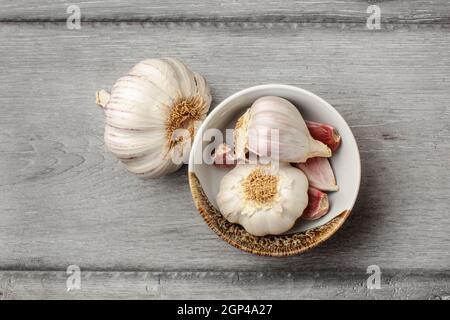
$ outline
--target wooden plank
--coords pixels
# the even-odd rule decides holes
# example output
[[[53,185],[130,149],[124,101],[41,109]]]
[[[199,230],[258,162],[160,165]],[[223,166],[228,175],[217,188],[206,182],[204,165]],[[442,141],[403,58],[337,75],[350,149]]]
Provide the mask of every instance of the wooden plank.
[[[363,269],[358,272],[343,272],[339,273],[317,272],[272,273],[268,272],[103,272],[82,272],[78,289],[67,290],[68,275],[64,272],[58,271],[33,272],[29,271],[0,271],[0,299],[434,299],[439,300],[450,299],[450,273],[439,273],[392,271],[381,274],[380,289],[369,289],[367,285],[367,275]]]
[[[442,25],[393,25],[389,31],[371,32],[362,27],[343,24],[322,27],[310,24],[244,26],[188,23],[170,24],[85,23],[80,31],[66,30],[64,23],[31,24],[4,24],[0,30],[0,83],[2,87],[0,125],[0,268],[4,270],[65,270],[68,265],[75,264],[90,270],[239,270],[258,271],[271,270],[365,269],[368,265],[376,264],[385,269],[449,269],[449,237],[450,215],[446,214],[449,205],[450,133],[450,70],[449,29]],[[103,114],[94,104],[94,91],[100,88],[107,88],[132,65],[144,57],[178,56],[207,78],[213,90],[214,105],[237,90],[260,83],[286,83],[301,86],[318,94],[334,105],[352,126],[361,150],[363,173],[360,197],[352,215],[338,234],[317,249],[298,257],[275,259],[254,256],[240,252],[219,239],[208,229],[195,209],[190,196],[185,169],[165,178],[154,180],[141,180],[129,174],[104,148],[102,138]]]
[[[176,21],[184,20],[191,21],[238,21],[279,22],[283,21],[298,22],[308,22],[365,21],[368,16],[366,9],[374,2],[369,0],[363,1],[352,0],[334,1],[324,0],[290,1],[252,0],[248,1],[236,0],[232,1],[216,0],[201,1],[195,0],[167,1],[163,2],[159,1],[131,0],[133,1],[105,0],[107,1],[77,1],[76,4],[80,6],[83,20],[108,20],[115,21],[119,20]],[[450,3],[445,0],[395,0],[391,1],[380,1],[376,3],[381,9],[383,21],[398,21],[414,23],[438,21],[448,23],[450,15]],[[4,21],[39,20],[64,20],[69,16],[66,12],[67,8],[75,3],[44,0],[13,1],[1,0],[0,20]]]

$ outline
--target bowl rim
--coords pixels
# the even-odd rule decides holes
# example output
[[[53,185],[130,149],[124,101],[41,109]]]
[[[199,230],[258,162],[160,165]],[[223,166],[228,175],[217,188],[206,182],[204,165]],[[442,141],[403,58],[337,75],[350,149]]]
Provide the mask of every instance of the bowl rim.
[[[188,172],[190,191],[197,209],[209,227],[223,239],[230,244],[244,251],[260,255],[277,256],[283,256],[299,254],[316,246],[328,239],[339,229],[349,215],[355,204],[359,194],[361,179],[361,162],[358,144],[350,127],[340,113],[330,104],[325,100],[317,95],[305,89],[296,86],[283,84],[264,84],[254,86],[238,91],[221,101],[206,117],[200,126],[192,144],[189,157]],[[265,89],[277,89],[290,91],[309,96],[321,103],[347,126],[351,134],[351,141],[356,147],[356,162],[357,184],[354,195],[349,208],[344,211],[330,221],[318,227],[302,232],[293,233],[292,235],[304,234],[306,236],[310,237],[309,233],[317,232],[319,238],[303,247],[292,248],[288,251],[280,254],[276,252],[262,252],[240,245],[212,225],[208,218],[202,205],[207,198],[201,201],[194,195],[198,195],[199,190],[194,190],[197,186],[197,184],[201,186],[195,174],[193,156],[201,140],[200,138],[211,120],[229,103],[240,96]],[[273,237],[277,236],[265,236],[258,238]],[[284,235],[277,237],[285,237]]]

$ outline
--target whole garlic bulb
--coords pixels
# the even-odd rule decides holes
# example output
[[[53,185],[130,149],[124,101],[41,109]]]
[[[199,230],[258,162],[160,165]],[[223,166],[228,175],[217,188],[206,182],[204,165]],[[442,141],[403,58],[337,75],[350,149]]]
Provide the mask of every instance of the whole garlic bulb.
[[[239,164],[222,178],[219,192],[216,199],[220,212],[228,221],[242,225],[250,233],[257,236],[263,236],[269,234],[280,234],[290,229],[302,214],[308,204],[308,182],[306,177],[301,171],[287,164],[280,163],[279,168],[269,165],[247,164]]]
[[[243,116],[238,119],[234,133],[234,140],[236,157],[240,159],[245,158],[247,151],[286,162],[305,162],[308,158],[317,157],[331,157],[331,151],[326,145],[317,140],[313,139],[300,113],[296,107],[286,99],[274,96],[265,96],[256,100]]]
[[[190,142],[193,138],[198,122],[204,119],[209,109],[211,101],[210,90],[203,77],[192,71],[183,63],[179,60],[170,58],[144,60],[136,65],[124,76],[117,80],[110,94],[102,90],[97,93],[97,103],[103,107],[106,117],[105,136],[105,143],[109,150],[121,160],[129,171],[149,177],[158,177],[177,170],[182,166],[183,159],[187,158],[189,152]],[[188,135],[177,135],[178,129],[185,129]]]

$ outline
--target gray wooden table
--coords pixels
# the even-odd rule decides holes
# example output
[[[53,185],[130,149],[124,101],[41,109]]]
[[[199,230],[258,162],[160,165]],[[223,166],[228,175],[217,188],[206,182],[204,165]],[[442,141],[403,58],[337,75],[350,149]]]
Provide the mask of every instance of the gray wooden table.
[[[450,3],[446,0],[427,1],[403,0],[381,1],[381,30],[369,30],[366,26],[367,8],[372,1],[340,0],[289,1],[187,0],[176,2],[134,0],[126,1],[14,1],[0,0],[0,298],[12,299],[35,298],[263,298],[271,299],[324,298],[405,298],[450,299],[450,161]],[[363,169],[360,196],[352,214],[341,230],[323,245],[301,256],[286,258],[259,257],[244,253],[223,242],[207,227],[193,205],[187,182],[186,169],[159,180],[142,180],[129,174],[103,146],[103,111],[95,106],[94,94],[97,89],[107,88],[141,58],[176,56],[207,78],[213,91],[213,106],[232,93],[255,84],[282,83],[297,85],[318,94],[334,105],[350,124],[360,147]],[[77,3],[81,10],[81,30],[70,30],[66,28],[67,6]],[[81,288],[67,291],[67,269],[70,264],[81,267]],[[375,264],[381,269],[381,289],[368,289],[366,269]]]

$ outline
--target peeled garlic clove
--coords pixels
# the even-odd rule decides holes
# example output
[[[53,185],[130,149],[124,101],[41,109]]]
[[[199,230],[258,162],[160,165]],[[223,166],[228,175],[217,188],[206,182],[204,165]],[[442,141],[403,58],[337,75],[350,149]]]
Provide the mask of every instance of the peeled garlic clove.
[[[329,209],[329,203],[327,194],[319,190],[309,186],[308,191],[308,196],[309,200],[308,205],[302,214],[301,218],[305,220],[315,220],[320,218],[326,214]]]
[[[215,149],[213,157],[214,163],[215,166],[221,168],[233,168],[236,164],[236,160],[235,158],[231,147],[224,143],[222,143]]]
[[[240,160],[248,150],[258,155],[280,160],[286,162],[304,162],[308,159],[314,157],[331,157],[331,151],[326,145],[312,137],[298,109],[291,103],[285,99],[273,96],[266,96],[256,100],[247,112],[238,120],[234,134],[235,152],[237,156]]]
[[[136,65],[124,76],[117,80],[109,95],[104,89],[97,93],[97,104],[103,107],[106,116],[105,137],[105,143],[108,149],[123,162],[129,171],[148,177],[158,177],[172,172],[181,167],[189,155],[190,145],[200,121],[204,119],[209,109],[211,101],[210,90],[203,77],[190,70],[186,65],[179,60],[170,58],[144,60]]]
[[[269,234],[277,235],[289,230],[301,215],[308,203],[308,182],[306,176],[299,170],[287,164],[280,163],[278,168],[270,165],[248,164],[239,164],[222,178],[219,192],[216,199],[220,212],[229,222],[241,224],[249,233],[258,236],[263,236]]]
[[[317,158],[311,158],[306,161],[306,163],[298,163],[292,164],[303,171],[307,177],[310,185],[311,186],[320,190],[325,191],[337,191],[339,190],[333,171],[329,162],[327,158],[315,157]]]
[[[325,144],[334,152],[337,150],[341,142],[341,138],[339,134],[336,129],[332,126],[328,124],[315,122],[311,121],[305,121],[305,122],[310,133],[313,138],[322,142]]]

